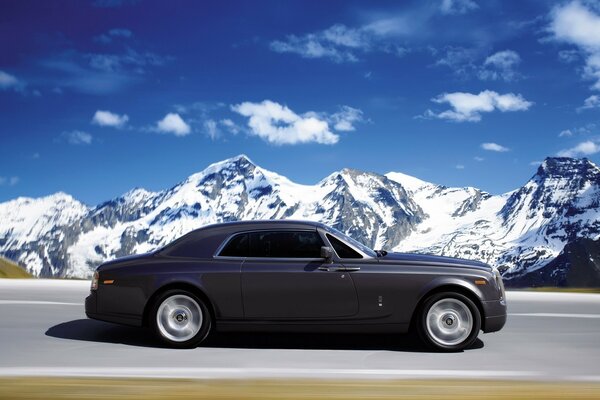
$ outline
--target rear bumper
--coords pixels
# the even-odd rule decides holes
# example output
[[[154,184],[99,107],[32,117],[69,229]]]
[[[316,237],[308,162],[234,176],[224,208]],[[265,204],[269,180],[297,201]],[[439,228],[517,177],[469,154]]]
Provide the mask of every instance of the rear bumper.
[[[496,332],[503,328],[506,322],[507,318],[507,312],[506,299],[501,299],[503,300],[498,300],[482,302],[484,314],[483,326],[482,327],[484,333]]]
[[[92,292],[85,300],[85,312],[87,317],[93,319],[120,324],[128,325],[133,326],[142,326],[142,318],[138,316],[107,313],[98,313],[97,296],[97,292]]]

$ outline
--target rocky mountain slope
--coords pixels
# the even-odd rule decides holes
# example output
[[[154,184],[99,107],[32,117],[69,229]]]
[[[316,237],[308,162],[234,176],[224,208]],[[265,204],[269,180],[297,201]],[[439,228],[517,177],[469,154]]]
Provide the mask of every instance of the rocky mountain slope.
[[[39,199],[20,198],[0,204],[0,254],[24,264],[35,276],[74,277],[89,276],[94,267],[105,260],[123,255],[148,251],[165,244],[191,230],[211,223],[247,219],[291,218],[317,220],[338,228],[372,247],[406,251],[416,251],[484,260],[498,267],[509,284],[519,285],[530,282],[523,278],[542,268],[559,255],[566,244],[581,238],[598,239],[600,235],[600,169],[587,159],[547,158],[525,185],[510,193],[495,196],[475,188],[453,188],[426,182],[395,171],[384,175],[348,169],[333,173],[315,185],[301,185],[273,172],[263,169],[243,155],[213,164],[169,189],[158,192],[137,189],[94,207],[89,207],[62,193]]]

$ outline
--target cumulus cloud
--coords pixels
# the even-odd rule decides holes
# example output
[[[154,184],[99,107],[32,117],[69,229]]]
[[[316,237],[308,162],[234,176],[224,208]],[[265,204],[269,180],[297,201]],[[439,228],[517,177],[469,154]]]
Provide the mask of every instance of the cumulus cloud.
[[[557,41],[573,45],[583,52],[585,57],[585,64],[583,70],[583,78],[595,81],[591,89],[600,90],[600,16],[593,10],[587,7],[579,1],[571,1],[571,2],[555,7],[551,13],[551,21],[548,29],[554,39]]]
[[[231,107],[232,111],[248,118],[249,133],[255,135],[268,142],[277,145],[289,145],[313,142],[323,144],[334,144],[338,142],[339,136],[331,131],[327,121],[318,117],[317,113],[311,112],[299,115],[286,106],[269,100],[265,100],[260,103],[244,102]]]
[[[88,145],[92,143],[93,137],[90,133],[84,131],[76,130],[71,131],[66,131],[61,133],[60,139],[64,140],[68,143],[74,145]]]
[[[440,4],[440,10],[442,14],[464,14],[471,11],[478,9],[479,7],[477,3],[471,0],[442,0]]]
[[[508,93],[506,94],[500,94],[494,91],[486,90],[476,94],[462,92],[444,93],[432,99],[433,102],[440,104],[448,103],[452,109],[436,113],[430,109],[426,111],[423,117],[444,119],[459,122],[476,122],[481,120],[481,114],[491,112],[497,110],[502,112],[519,111],[523,111],[528,109],[534,104],[526,100],[519,94]]]
[[[465,169],[465,166],[461,164],[457,164],[455,167],[456,169],[461,170]]]
[[[589,140],[580,143],[575,146],[571,148],[562,150],[557,153],[558,156],[565,157],[575,157],[591,155],[600,152],[600,145],[593,141]]]
[[[501,152],[506,152],[510,150],[510,149],[506,147],[496,143],[490,142],[486,142],[488,143],[483,143],[481,144],[481,148],[488,151]]]
[[[191,131],[191,127],[181,118],[179,114],[175,113],[168,113],[163,119],[158,121],[155,128],[158,132],[165,133],[169,133],[179,137],[188,135]]]
[[[128,122],[129,118],[126,114],[121,115],[107,111],[101,110],[97,110],[93,116],[92,123],[100,126],[104,126],[120,128],[124,126]]]

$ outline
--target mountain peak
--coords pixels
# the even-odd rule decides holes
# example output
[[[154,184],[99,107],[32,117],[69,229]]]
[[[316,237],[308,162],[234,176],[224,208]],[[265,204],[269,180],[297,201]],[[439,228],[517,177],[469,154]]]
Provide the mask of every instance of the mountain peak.
[[[586,175],[590,172],[596,174],[600,172],[600,169],[592,162],[586,158],[554,157],[547,157],[539,167],[536,173],[537,176],[542,177],[567,177],[575,174]]]

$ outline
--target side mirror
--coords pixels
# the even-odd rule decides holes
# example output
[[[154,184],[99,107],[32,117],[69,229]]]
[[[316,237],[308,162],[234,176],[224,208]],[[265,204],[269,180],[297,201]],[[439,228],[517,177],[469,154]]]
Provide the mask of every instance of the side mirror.
[[[326,246],[322,246],[321,249],[320,254],[322,258],[324,258],[327,263],[329,263],[333,262],[333,252],[331,248]]]

